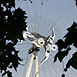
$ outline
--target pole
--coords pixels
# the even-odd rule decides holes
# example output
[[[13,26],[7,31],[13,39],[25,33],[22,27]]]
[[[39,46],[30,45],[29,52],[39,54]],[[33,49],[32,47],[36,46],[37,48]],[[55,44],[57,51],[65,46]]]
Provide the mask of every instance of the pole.
[[[29,66],[26,74],[26,77],[30,77],[30,73],[31,71],[34,58],[35,58],[35,77],[39,77],[39,73],[38,64],[38,56],[36,51],[35,50],[32,54],[32,56],[30,60]]]
[[[35,64],[35,77],[39,77],[39,73],[38,64],[38,56],[36,51],[36,55]]]
[[[26,72],[26,77],[30,77],[30,74],[33,62],[34,58],[34,54],[33,53],[30,61],[30,62],[27,73]]]

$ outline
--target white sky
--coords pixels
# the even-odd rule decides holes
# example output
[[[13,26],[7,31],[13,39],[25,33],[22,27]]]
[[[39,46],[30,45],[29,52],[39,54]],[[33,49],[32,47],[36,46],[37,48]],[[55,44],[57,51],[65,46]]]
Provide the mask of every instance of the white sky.
[[[50,29],[52,25],[53,25],[55,29],[56,35],[55,41],[56,41],[61,38],[67,33],[66,28],[70,27],[74,20],[75,21],[77,22],[77,8],[75,4],[74,0],[38,0],[33,0],[33,4],[31,4],[28,0],[27,2],[22,0],[15,0],[16,2],[16,8],[20,7],[21,8],[25,11],[27,12],[28,17],[27,21],[30,26],[29,27],[29,31],[32,32],[36,32],[41,34],[45,36],[47,36],[51,34],[51,30]],[[63,69],[62,64],[58,61],[55,63],[53,63],[53,58],[55,54],[57,51],[53,52],[52,52],[50,57],[49,60],[44,63],[41,68],[39,74],[40,72],[40,77],[61,77],[62,72],[63,74]],[[12,70],[13,72],[14,77],[25,77],[25,76],[29,62],[31,55],[27,54],[28,53],[28,49],[32,46],[31,45],[28,41],[27,39],[25,42],[21,44],[19,42],[18,44],[15,48],[21,52],[19,54],[22,59],[23,59],[25,60],[21,63],[26,65],[22,66],[19,66],[18,68],[18,72],[16,72]],[[65,75],[67,76],[65,77],[77,77],[77,71],[75,70],[71,67]],[[76,50],[75,49],[72,45],[73,49],[69,52],[71,53],[64,59],[64,66],[65,68],[65,64],[72,55],[72,50]],[[44,53],[44,49],[40,49],[42,50],[38,53],[39,61],[40,62],[44,57],[42,53]],[[34,77],[34,66],[33,64],[31,75],[30,77]],[[44,3],[42,6],[41,3],[43,1]]]

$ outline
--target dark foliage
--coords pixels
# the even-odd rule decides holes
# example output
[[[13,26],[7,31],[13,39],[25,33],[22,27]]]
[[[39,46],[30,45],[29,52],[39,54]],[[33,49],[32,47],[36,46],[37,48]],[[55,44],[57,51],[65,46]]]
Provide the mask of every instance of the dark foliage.
[[[66,68],[63,70],[67,71],[67,69],[71,66],[76,69],[77,69],[77,52],[75,53],[74,53],[71,59],[70,59],[66,65]]]
[[[0,6],[2,3],[5,7],[12,8],[10,7],[15,7],[15,2],[14,4],[15,0],[4,0],[6,1],[0,0]],[[6,4],[9,3],[9,5]]]
[[[61,62],[65,56],[67,56],[69,52],[71,49],[69,46],[67,49],[63,51],[59,51],[55,56],[54,63],[57,59],[57,56],[60,62]]]
[[[19,40],[23,40],[22,33],[24,29],[25,31],[26,24],[25,19],[26,21],[27,16],[24,15],[26,14],[24,10],[23,12],[22,9],[18,8],[19,9],[15,9],[15,4],[14,0],[0,0],[0,69],[2,73],[2,75],[3,77],[6,73],[8,77],[12,77],[12,73],[7,69],[10,68],[15,68],[13,69],[17,70],[17,68],[20,63],[19,61],[22,61],[18,55],[18,51],[15,50],[14,45],[16,45],[17,41],[18,43],[18,38]]]
[[[63,75],[62,73],[62,77],[65,77],[64,73]]]
[[[58,46],[58,51],[54,58],[54,63],[57,59],[57,57],[60,61],[61,63],[62,61],[65,57],[66,56],[67,56],[70,50],[71,50],[70,45],[73,45],[76,49],[77,47],[77,36],[76,38],[77,32],[77,23],[74,22],[72,26],[66,30],[68,30],[68,33],[65,35],[63,40],[59,39],[56,43]],[[71,66],[76,69],[77,69],[77,51],[73,56],[68,62],[66,65],[66,69],[65,67],[64,71],[68,71],[66,70]],[[72,52],[73,52],[73,51],[72,50]]]
[[[77,0],[75,0],[76,2],[76,7],[77,5]]]
[[[77,32],[77,23],[74,22],[72,26],[66,30],[68,30],[68,33],[64,36],[65,40],[67,46],[73,44],[77,49],[77,36],[76,38]]]

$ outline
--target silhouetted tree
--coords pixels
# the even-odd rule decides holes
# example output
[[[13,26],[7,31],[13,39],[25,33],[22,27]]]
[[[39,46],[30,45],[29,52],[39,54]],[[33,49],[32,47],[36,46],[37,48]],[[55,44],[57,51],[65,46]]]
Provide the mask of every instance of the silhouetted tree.
[[[3,77],[6,73],[8,77],[12,77],[12,73],[9,70],[9,69],[14,68],[16,71],[17,69],[17,68],[20,63],[19,61],[22,61],[20,57],[18,56],[18,52],[20,52],[15,50],[14,45],[16,45],[18,41],[19,38],[19,40],[23,40],[23,39],[22,35],[23,29],[24,31],[27,23],[25,21],[27,17],[27,16],[24,15],[26,14],[24,10],[23,12],[22,9],[18,8],[19,9],[15,9],[15,1],[13,0],[0,0],[0,69]],[[62,39],[58,40],[59,41],[55,44],[57,44],[59,49],[58,48],[58,52],[55,56],[54,61],[58,60],[56,59],[59,58],[60,62],[61,62],[66,55],[67,57],[67,55],[71,49],[70,46],[70,45],[74,44],[72,45],[75,46],[77,49],[77,36],[76,38],[77,30],[77,24],[74,22],[72,26],[66,30],[68,30],[68,32],[64,37],[64,42]],[[71,66],[76,69],[77,69],[77,53],[74,53],[72,58],[70,59],[66,65],[66,68],[63,70],[67,71],[67,69]],[[32,0],[28,0],[32,3],[34,2]],[[76,6],[77,4],[77,0],[75,0],[76,2]],[[65,49],[64,51],[61,49]],[[42,2],[41,4],[43,4]]]
[[[77,0],[75,0],[76,2],[76,7],[77,5]]]
[[[19,61],[22,61],[20,57],[18,56],[18,52],[20,51],[16,51],[14,47],[18,41],[19,38],[19,40],[23,40],[23,39],[22,35],[23,29],[24,31],[27,23],[25,21],[27,17],[27,16],[24,15],[26,14],[24,10],[23,12],[22,9],[18,8],[19,9],[15,9],[15,1],[13,0],[0,0],[0,69],[3,77],[6,73],[7,75],[7,77],[12,77],[12,73],[9,71],[9,69],[14,68],[16,71],[17,69],[17,68],[20,63]]]
[[[72,26],[66,30],[68,30],[68,33],[64,36],[63,40],[61,39],[59,39],[56,43],[58,46],[58,51],[54,58],[54,63],[57,59],[57,57],[60,61],[61,63],[62,61],[63,60],[65,56],[67,56],[70,50],[71,50],[70,46],[73,45],[76,49],[77,47],[77,36],[76,38],[77,32],[77,23],[74,22]],[[71,59],[67,62],[66,67],[64,70],[64,71],[68,71],[66,70],[71,66],[76,69],[77,69],[77,53],[75,50],[76,53],[74,53]],[[72,52],[73,52],[73,51],[72,50]]]

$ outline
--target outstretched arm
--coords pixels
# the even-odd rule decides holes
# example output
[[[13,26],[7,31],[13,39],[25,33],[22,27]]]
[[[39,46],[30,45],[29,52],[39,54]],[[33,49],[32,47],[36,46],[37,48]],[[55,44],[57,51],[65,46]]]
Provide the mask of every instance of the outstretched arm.
[[[48,60],[52,49],[52,51],[55,51],[57,48],[58,47],[54,44],[50,44],[48,43],[45,48],[45,57],[40,63],[41,66],[44,62]]]
[[[53,25],[51,29],[52,29],[52,35],[50,36],[52,39],[53,41],[55,38],[55,33]]]
[[[48,60],[50,53],[51,52],[47,50],[45,53],[45,58],[40,62],[40,66],[46,61]]]
[[[41,66],[46,60],[48,60],[49,57],[51,52],[51,44],[47,44],[45,47],[45,57],[40,63]]]
[[[50,42],[52,45],[54,38],[55,40],[55,32],[53,27],[51,28],[52,30],[52,35],[47,37],[47,42]]]

